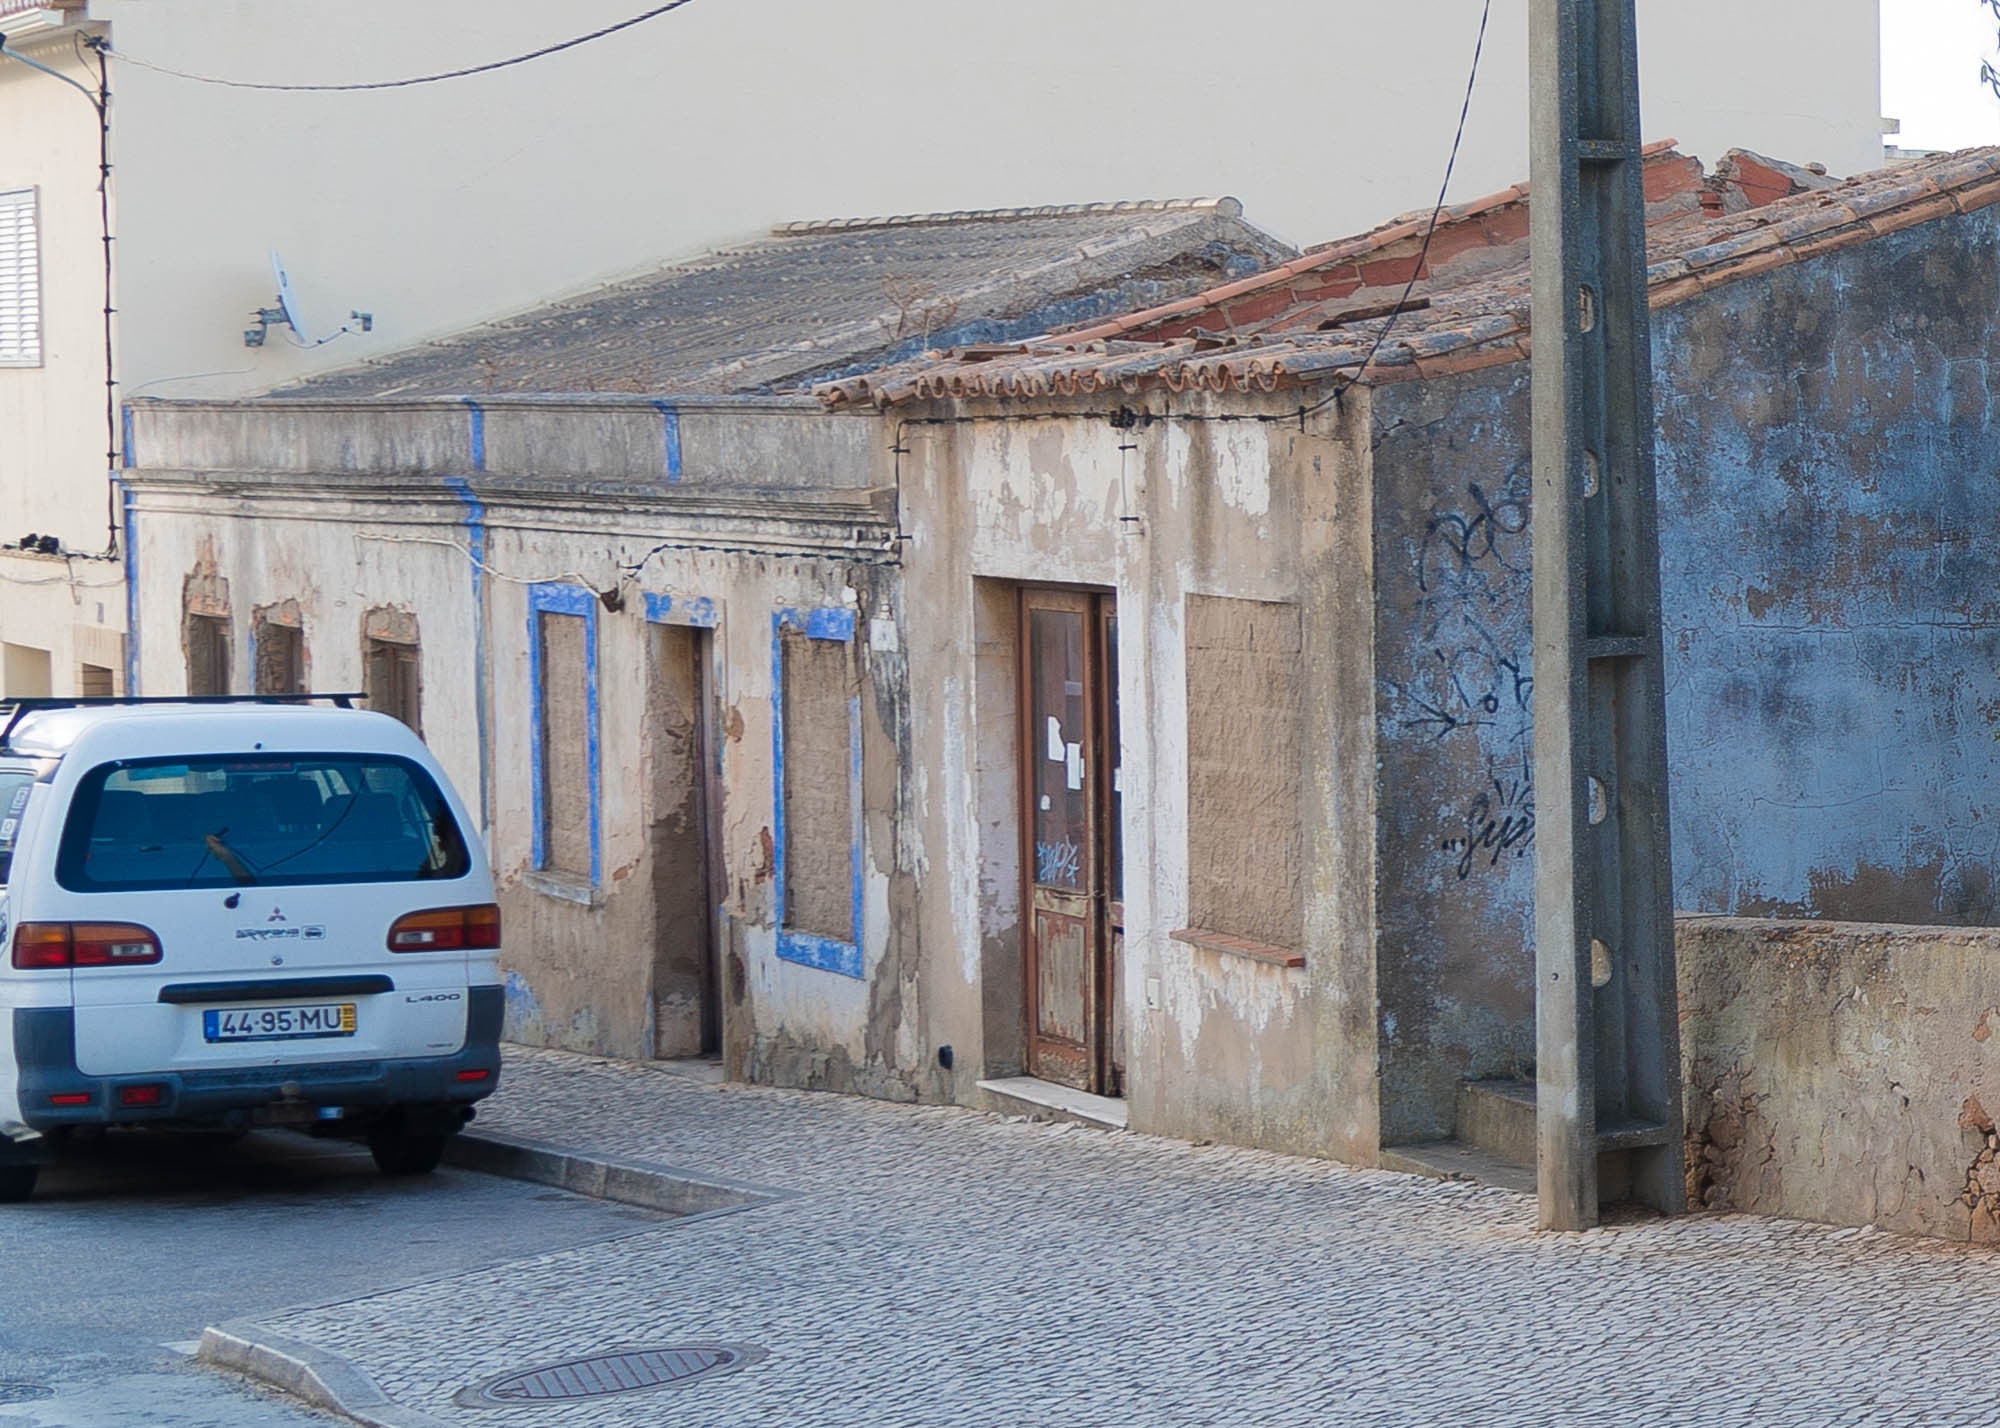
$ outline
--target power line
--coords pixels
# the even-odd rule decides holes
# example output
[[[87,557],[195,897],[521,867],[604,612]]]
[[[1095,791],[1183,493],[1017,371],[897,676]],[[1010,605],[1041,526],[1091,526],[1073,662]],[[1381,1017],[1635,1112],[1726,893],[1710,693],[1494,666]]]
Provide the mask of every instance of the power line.
[[[110,46],[104,47],[116,58],[125,63],[154,72],[191,81],[232,88],[284,92],[344,92],[386,90],[434,83],[497,71],[568,50],[617,33],[682,8],[693,0],[673,0],[606,27],[513,57],[450,71],[385,81],[327,84],[280,83],[232,79],[194,73],[147,61]]]
[[[1347,388],[1359,382],[1372,364],[1408,302],[1421,272],[1442,213],[1465,130],[1488,27],[1492,0],[1485,0],[1478,29],[1474,52],[1455,133],[1442,182],[1409,278],[1401,295],[1377,335],[1361,365],[1345,383],[1337,386],[1324,398],[1299,412],[1300,419],[1337,400]]]

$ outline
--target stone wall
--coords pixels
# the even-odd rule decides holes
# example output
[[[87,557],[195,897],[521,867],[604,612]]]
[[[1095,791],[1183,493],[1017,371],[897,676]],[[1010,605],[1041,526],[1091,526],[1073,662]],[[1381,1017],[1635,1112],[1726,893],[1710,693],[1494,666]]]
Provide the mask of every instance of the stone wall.
[[[1677,923],[1690,1208],[1742,1211],[1980,1242],[2000,1242],[2000,1141],[1991,1112],[2000,1108],[2000,930],[1684,916]]]

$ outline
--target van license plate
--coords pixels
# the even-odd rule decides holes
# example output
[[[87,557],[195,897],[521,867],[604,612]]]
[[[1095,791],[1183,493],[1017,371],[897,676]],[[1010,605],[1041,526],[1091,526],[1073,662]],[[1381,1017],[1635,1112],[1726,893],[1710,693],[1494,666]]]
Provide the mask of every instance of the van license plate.
[[[356,1003],[311,1006],[231,1008],[204,1010],[204,1037],[208,1043],[353,1036],[357,1026]]]

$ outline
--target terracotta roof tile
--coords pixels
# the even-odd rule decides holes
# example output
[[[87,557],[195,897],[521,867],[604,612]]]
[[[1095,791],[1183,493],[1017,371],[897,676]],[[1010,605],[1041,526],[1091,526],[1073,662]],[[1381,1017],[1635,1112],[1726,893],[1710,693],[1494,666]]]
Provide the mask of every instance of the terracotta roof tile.
[[[1491,224],[1497,214],[1513,217],[1479,244],[1463,244],[1449,261],[1425,261],[1411,296],[1377,351],[1374,346],[1403,287],[1360,287],[1329,296],[1329,275],[1400,259],[1405,281],[1416,253],[1389,251],[1420,234],[1429,214],[1314,249],[1263,274],[1149,310],[1027,342],[1007,355],[970,362],[950,353],[817,388],[826,405],[892,405],[917,398],[1033,396],[1163,386],[1170,390],[1249,391],[1326,381],[1333,373],[1371,382],[1409,380],[1521,359],[1531,349],[1529,276],[1524,224],[1518,223],[1525,185],[1447,208],[1439,224]],[[1693,206],[1674,169],[1667,203],[1649,207],[1648,304],[1656,309],[1783,266],[2000,201],[2000,147],[1945,155],[1839,181],[1765,157],[1733,150],[1699,186],[1704,202]],[[1656,167],[1690,164],[1666,145],[1649,145],[1647,161]],[[1214,340],[1190,340],[1197,322],[1213,327]],[[1290,307],[1271,300],[1289,294]]]

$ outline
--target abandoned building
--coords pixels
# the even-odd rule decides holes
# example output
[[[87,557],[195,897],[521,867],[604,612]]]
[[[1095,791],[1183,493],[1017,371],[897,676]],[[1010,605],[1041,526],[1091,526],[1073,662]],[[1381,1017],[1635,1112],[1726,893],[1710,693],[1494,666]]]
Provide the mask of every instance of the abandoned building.
[[[133,403],[128,478],[143,623],[136,682],[149,694],[286,675],[402,702],[485,812],[509,916],[510,1035],[617,1055],[678,1054],[720,1042],[731,1074],[785,1084],[1002,1106],[1032,1102],[1136,1128],[1379,1163],[1390,1149],[1454,1136],[1466,1082],[1527,1074],[1533,1058],[1526,201],[1520,187],[1324,247],[1230,271],[1259,241],[1242,233],[1093,273],[974,332],[945,299],[910,361],[889,340],[712,354],[681,389],[676,343],[611,301],[602,328],[536,317],[275,398]],[[1994,485],[2000,150],[1948,156],[1842,182],[1738,152],[1714,169],[1654,145],[1647,166],[1677,903],[1689,912],[1969,924],[1992,920],[2000,691]],[[817,397],[714,395],[713,373],[764,393],[818,379]],[[538,371],[563,373],[567,392],[534,393]]]
[[[126,495],[140,626],[129,684],[152,694],[357,689],[422,732],[484,821],[509,925],[510,1037],[637,1059],[713,1051],[732,1030],[763,1057],[788,1044],[822,1060],[866,1011],[856,983],[773,971],[780,953],[856,973],[890,945],[888,881],[909,796],[892,730],[908,697],[897,649],[900,549],[893,492],[879,475],[879,422],[826,416],[809,396],[768,394],[949,341],[1000,339],[1183,295],[1295,255],[1224,200],[1005,211],[786,226],[768,239],[602,289],[266,399],[129,405]],[[747,1015],[723,1016],[723,977],[768,1013],[768,1047]],[[856,1066],[908,1064],[915,1023],[882,1056],[855,1052]],[[811,1079],[804,1060],[751,1072]],[[885,870],[863,876],[863,840]]]

